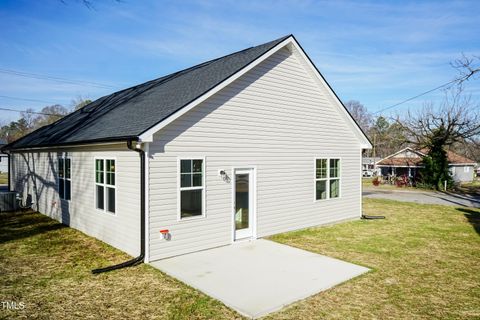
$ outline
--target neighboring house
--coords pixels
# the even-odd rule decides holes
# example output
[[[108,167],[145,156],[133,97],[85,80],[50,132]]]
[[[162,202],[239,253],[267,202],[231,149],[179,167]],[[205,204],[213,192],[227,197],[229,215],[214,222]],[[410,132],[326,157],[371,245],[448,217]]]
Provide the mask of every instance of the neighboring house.
[[[0,173],[8,173],[8,154],[2,153],[0,150]],[[0,149],[5,145],[7,144],[6,141],[0,139]]]
[[[399,176],[406,175],[412,178],[417,178],[419,171],[423,166],[423,159],[426,155],[427,150],[418,150],[408,147],[397,152],[382,159],[375,164],[380,168],[382,176],[394,175]],[[447,156],[449,163],[449,169],[455,182],[465,182],[472,181],[474,176],[474,168],[476,165],[475,161],[463,157],[451,151],[447,151]]]
[[[378,171],[377,173],[376,162],[380,160],[382,158],[376,157],[362,157],[362,170],[364,173],[365,176],[365,172],[372,172],[370,173],[375,174],[379,173]]]
[[[23,193],[23,197],[31,196],[35,209],[133,255],[139,254],[145,248],[145,260],[150,261],[233,243],[238,240],[253,239],[287,231],[352,219],[360,218],[362,210],[360,169],[362,150],[372,145],[292,35],[268,43],[240,51],[101,98],[56,122],[33,132],[3,148],[11,154],[11,188]]]
[[[459,155],[454,153],[450,151],[447,151],[447,155],[449,163],[450,170],[454,181],[461,182],[470,182],[474,179],[475,175],[475,168],[477,164],[476,162],[472,160]]]

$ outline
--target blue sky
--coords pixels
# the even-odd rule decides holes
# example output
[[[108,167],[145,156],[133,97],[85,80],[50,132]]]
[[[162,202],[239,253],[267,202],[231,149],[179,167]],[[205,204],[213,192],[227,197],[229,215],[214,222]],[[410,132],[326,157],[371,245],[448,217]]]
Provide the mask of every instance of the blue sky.
[[[124,0],[120,1],[92,0],[95,9],[89,9],[76,0],[12,1],[0,0],[0,106],[20,110],[31,108],[39,110],[45,105],[57,103],[70,106],[73,99],[79,96],[94,99],[117,90],[149,80],[204,61],[293,33],[342,100],[358,100],[373,112],[449,81],[456,75],[449,63],[463,53],[480,55],[480,39],[478,32],[479,1],[271,1],[142,1]],[[13,75],[10,70],[103,84],[105,87],[56,82]],[[438,91],[394,109],[391,113],[401,113],[410,108],[417,108],[425,101],[439,101],[443,94]],[[0,110],[0,123],[15,120],[20,114]],[[480,87],[478,81],[467,84],[467,89],[477,97]],[[13,97],[40,101],[17,100],[5,97]]]

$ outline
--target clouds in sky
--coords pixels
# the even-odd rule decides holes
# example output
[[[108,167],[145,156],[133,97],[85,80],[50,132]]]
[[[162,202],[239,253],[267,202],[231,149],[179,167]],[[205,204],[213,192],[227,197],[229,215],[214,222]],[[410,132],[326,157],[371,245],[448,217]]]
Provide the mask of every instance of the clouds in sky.
[[[374,111],[447,82],[455,76],[455,72],[448,64],[462,53],[480,55],[480,42],[477,34],[480,5],[475,1],[324,1],[147,1],[95,2],[95,10],[90,10],[74,0],[41,2],[3,1],[0,5],[0,68],[10,69],[111,84],[120,89],[235,51],[293,33],[336,91],[342,100],[356,99],[365,104],[369,110]],[[22,78],[0,73],[0,95],[17,96],[67,104],[77,95],[96,99],[112,90]],[[16,101],[0,98],[0,106],[9,106],[42,108],[42,103]],[[401,108],[419,106],[424,100],[420,99]],[[0,120],[10,120],[18,115],[2,114]],[[437,91],[424,99],[439,99],[441,94]],[[468,85],[472,92],[478,92],[478,83]]]

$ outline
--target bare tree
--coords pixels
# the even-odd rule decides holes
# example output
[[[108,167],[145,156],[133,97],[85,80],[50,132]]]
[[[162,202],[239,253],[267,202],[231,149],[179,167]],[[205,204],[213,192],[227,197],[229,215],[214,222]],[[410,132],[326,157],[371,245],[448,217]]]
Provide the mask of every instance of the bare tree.
[[[73,111],[75,111],[82,108],[87,105],[91,103],[92,101],[91,99],[85,98],[84,98],[80,95],[73,99],[72,99],[71,103]]]
[[[352,116],[365,133],[368,132],[372,124],[372,116],[367,110],[365,106],[358,101],[354,100],[349,100],[351,101],[348,101],[344,104],[347,109]]]
[[[425,103],[424,107],[417,112],[408,111],[406,117],[400,118],[398,122],[408,134],[409,142],[421,147],[429,147],[433,144],[440,144],[445,148],[450,147],[456,143],[467,142],[474,142],[480,134],[480,105],[472,101],[471,95],[465,94],[462,85],[459,85],[446,90],[444,99],[438,108],[433,102]]]
[[[449,169],[449,165],[446,150],[451,149],[460,144],[464,145],[474,143],[476,144],[480,135],[480,105],[472,101],[471,95],[465,94],[463,87],[463,81],[458,81],[457,86],[451,87],[445,90],[445,96],[442,102],[437,109],[433,103],[426,103],[423,108],[416,112],[409,111],[406,117],[398,121],[407,134],[409,141],[418,147],[427,149],[427,155],[423,160],[424,167],[421,171],[421,179],[424,184],[437,189],[441,189],[444,183],[449,187],[453,187],[453,180]]]
[[[480,78],[480,57],[478,56],[467,57],[466,55],[462,53],[462,57],[453,61],[451,64],[453,68],[454,68],[458,71],[459,75],[455,80],[457,85],[462,85],[466,81]]]

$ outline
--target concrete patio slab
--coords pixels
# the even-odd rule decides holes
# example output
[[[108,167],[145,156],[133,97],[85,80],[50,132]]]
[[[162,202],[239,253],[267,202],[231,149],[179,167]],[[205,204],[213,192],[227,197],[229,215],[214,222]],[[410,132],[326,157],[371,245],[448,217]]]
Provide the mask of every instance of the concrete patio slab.
[[[367,268],[324,256],[266,240],[249,241],[152,262],[151,265],[193,287],[215,298],[244,315],[253,318],[258,318],[294,302],[303,299],[368,271]]]

